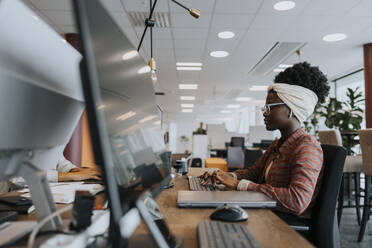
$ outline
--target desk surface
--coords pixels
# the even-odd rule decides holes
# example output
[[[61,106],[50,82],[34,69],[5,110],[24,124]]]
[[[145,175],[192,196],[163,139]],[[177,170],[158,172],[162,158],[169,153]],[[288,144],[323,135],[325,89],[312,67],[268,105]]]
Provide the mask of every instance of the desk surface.
[[[183,247],[197,247],[197,226],[200,221],[209,219],[210,214],[214,211],[214,209],[192,208],[193,209],[178,208],[176,203],[178,190],[188,190],[188,184],[186,176],[174,178],[175,187],[171,189],[165,190],[160,194],[156,200],[172,233],[182,237],[184,241]],[[246,209],[249,216],[248,221],[244,222],[248,227],[262,247],[274,247],[278,248],[283,247],[289,248],[290,247],[312,247],[310,243],[269,210],[263,209]],[[135,235],[141,236],[148,232],[143,222],[136,230]],[[190,168],[190,175],[194,176],[202,174],[206,169],[194,168]]]

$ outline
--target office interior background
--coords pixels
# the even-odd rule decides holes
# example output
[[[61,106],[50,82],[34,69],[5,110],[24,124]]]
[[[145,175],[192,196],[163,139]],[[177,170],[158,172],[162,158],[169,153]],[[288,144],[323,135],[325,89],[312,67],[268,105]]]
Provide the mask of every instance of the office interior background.
[[[192,152],[192,132],[198,128],[200,122],[211,125],[223,125],[225,132],[215,143],[210,136],[209,145],[219,147],[232,136],[245,136],[247,145],[259,141],[261,135],[269,135],[250,131],[250,126],[264,126],[261,109],[265,102],[266,86],[272,83],[276,74],[295,63],[305,61],[319,67],[327,76],[331,85],[330,96],[340,101],[347,101],[346,89],[359,87],[364,97],[363,44],[370,43],[372,28],[371,0],[343,0],[331,1],[311,0],[295,1],[295,6],[286,10],[286,6],[275,8],[276,0],[244,0],[224,1],[220,0],[184,1],[183,5],[197,9],[202,13],[197,20],[182,8],[167,1],[159,0],[154,12],[156,24],[153,30],[153,56],[156,62],[156,80],[154,84],[158,104],[163,110],[163,129],[170,134],[168,148],[175,153]],[[101,2],[110,12],[127,37],[137,48],[145,26],[143,21],[149,14],[149,0],[106,0]],[[25,2],[61,35],[77,32],[70,1],[31,0]],[[147,32],[139,53],[147,62],[150,58],[150,34]],[[318,129],[326,129],[324,119],[320,118]],[[366,127],[364,118],[361,127]],[[279,133],[274,133],[273,138],[278,137]],[[192,63],[185,66],[181,63]]]
[[[250,147],[264,139],[271,140],[281,136],[279,132],[265,131],[261,109],[265,102],[267,89],[277,74],[296,63],[306,61],[319,68],[327,75],[331,89],[329,97],[341,102],[348,101],[347,89],[359,90],[365,99],[365,54],[372,51],[372,0],[293,0],[294,5],[276,5],[283,1],[273,0],[182,0],[183,5],[200,10],[200,17],[196,19],[183,9],[167,0],[158,0],[154,13],[156,24],[152,31],[153,39],[151,52],[150,33],[146,33],[139,54],[148,62],[152,54],[157,66],[153,73],[149,67],[138,73],[146,73],[152,78],[158,106],[162,109],[162,125],[166,140],[167,149],[176,154],[195,153],[206,150],[195,144],[193,132],[197,130],[202,122],[207,132],[206,148],[207,153],[201,157],[211,156],[208,149],[222,149],[232,136],[245,137],[245,145]],[[135,47],[139,45],[145,26],[144,21],[149,13],[149,0],[100,0]],[[77,48],[77,29],[70,0],[23,0],[41,18],[60,34],[63,42],[69,42]],[[73,162],[90,166],[94,164],[86,115],[84,115],[70,142]],[[331,129],[326,125],[326,117],[320,116],[316,128],[309,123],[309,133],[316,135],[319,130]],[[360,106],[363,111],[360,129],[368,128],[366,106],[361,102]],[[353,152],[360,153],[360,147],[355,145]],[[74,137],[79,140],[77,149]],[[369,67],[369,78],[372,71]]]

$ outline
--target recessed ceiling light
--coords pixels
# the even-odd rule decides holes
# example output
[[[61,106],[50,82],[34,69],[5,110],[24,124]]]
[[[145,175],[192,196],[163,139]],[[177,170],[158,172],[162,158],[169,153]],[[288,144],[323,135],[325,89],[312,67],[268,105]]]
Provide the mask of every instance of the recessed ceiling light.
[[[136,113],[136,112],[131,111],[129,112],[128,112],[124,114],[117,117],[116,120],[118,120],[122,121],[127,119],[137,114]]]
[[[347,38],[347,35],[343,33],[332,33],[334,34],[329,34],[324,36],[323,39],[324,41],[329,42],[334,42],[343,40]]]
[[[181,107],[184,108],[193,108],[194,106],[194,104],[181,104]]]
[[[296,4],[295,3],[294,1],[279,1],[281,2],[277,2],[273,7],[275,7],[273,8],[279,11],[286,11],[294,8]]]
[[[276,68],[272,71],[277,72],[281,72],[285,70],[285,68]]]
[[[218,32],[218,37],[222,39],[229,39],[234,37],[235,35],[233,32],[229,31],[224,31],[219,33]]]
[[[267,86],[265,86],[255,85],[251,87],[250,90],[251,91],[267,91]]]
[[[152,116],[148,116],[138,121],[140,123],[144,123],[157,117],[156,115],[150,115]]]
[[[281,64],[277,67],[282,68],[288,68],[294,66],[291,64]]]
[[[138,74],[142,74],[147,73],[151,71],[151,68],[149,66],[145,66],[141,68],[137,71]]]
[[[226,51],[212,51],[210,54],[210,56],[218,58],[220,58],[228,56],[230,54]]]
[[[187,89],[194,90],[198,89],[198,85],[196,84],[179,84],[179,89]]]
[[[229,104],[231,105],[227,105],[227,108],[235,109],[240,108],[240,105],[238,104]]]
[[[190,101],[195,100],[195,96],[180,96],[180,100]]]
[[[192,113],[193,111],[193,109],[182,109],[182,112],[187,113]]]
[[[236,101],[243,102],[251,101],[253,99],[250,97],[238,97],[237,96]]]
[[[191,67],[183,66],[177,66],[176,70],[177,69],[179,71],[183,70],[186,71],[199,71],[203,69],[200,67],[193,67],[189,66]]]
[[[228,114],[233,112],[229,110],[228,110],[221,110],[220,113]]]
[[[160,125],[161,123],[161,121],[159,120],[157,121],[156,121],[152,124],[155,125]]]
[[[178,62],[177,61],[176,66],[202,66],[202,63],[194,62]]]
[[[131,51],[130,51],[124,54],[122,57],[123,60],[128,60],[135,57],[139,54],[137,50],[133,50]]]

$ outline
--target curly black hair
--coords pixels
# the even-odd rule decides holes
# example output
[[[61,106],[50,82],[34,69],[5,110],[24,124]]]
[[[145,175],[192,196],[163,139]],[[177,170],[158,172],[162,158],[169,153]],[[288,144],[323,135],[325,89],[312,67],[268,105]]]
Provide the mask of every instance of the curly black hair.
[[[318,98],[318,102],[323,103],[325,102],[325,98],[328,96],[330,87],[328,83],[327,77],[320,71],[318,67],[312,66],[308,62],[298,63],[293,65],[277,75],[274,80],[274,83],[284,83],[288,84],[301,86],[311,90],[316,94]]]

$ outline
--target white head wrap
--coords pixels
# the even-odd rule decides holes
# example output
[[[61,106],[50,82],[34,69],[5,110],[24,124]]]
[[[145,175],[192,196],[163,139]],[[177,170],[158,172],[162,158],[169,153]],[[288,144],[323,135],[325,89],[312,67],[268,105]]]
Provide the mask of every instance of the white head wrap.
[[[318,97],[313,91],[298,85],[293,85],[281,83],[275,83],[268,86],[268,91],[272,90],[276,92],[279,98],[291,109],[293,113],[298,119],[302,123],[308,117],[312,114],[316,105],[318,101]]]

